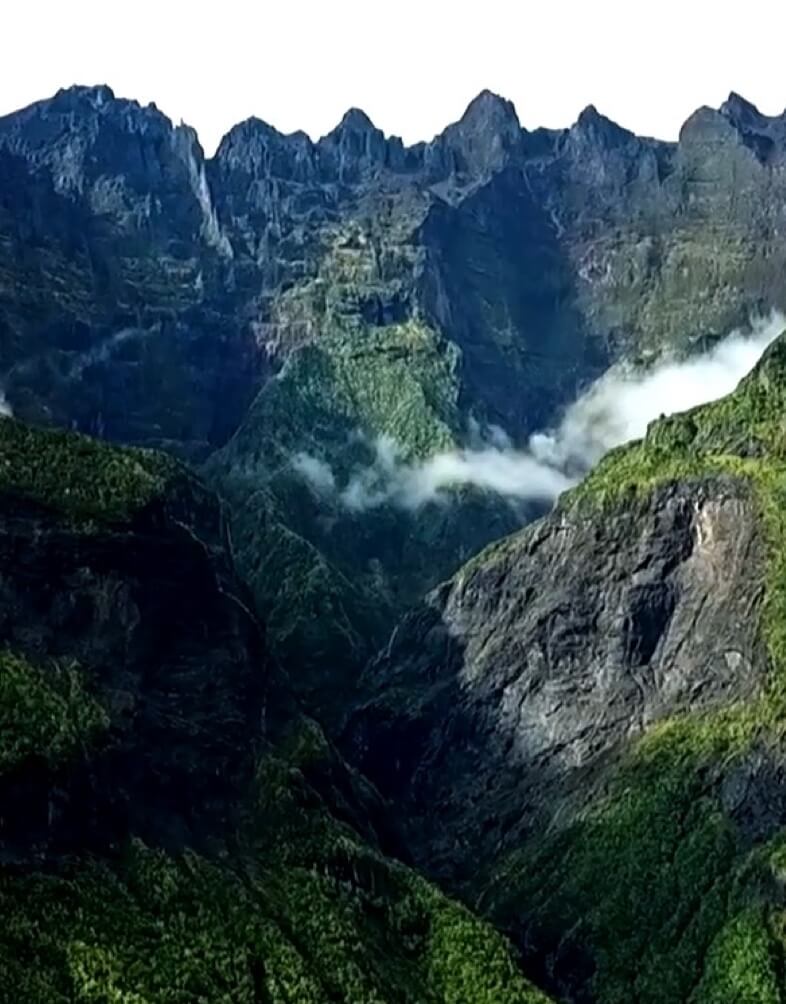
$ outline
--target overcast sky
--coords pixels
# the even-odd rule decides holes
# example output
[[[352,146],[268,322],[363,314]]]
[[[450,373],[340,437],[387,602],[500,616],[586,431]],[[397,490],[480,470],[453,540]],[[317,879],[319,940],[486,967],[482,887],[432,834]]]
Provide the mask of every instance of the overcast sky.
[[[209,154],[230,125],[255,114],[285,132],[301,128],[316,138],[331,129],[349,106],[361,106],[379,127],[410,142],[429,138],[459,116],[470,99],[485,87],[513,99],[524,126],[567,126],[589,102],[626,127],[663,138],[675,138],[684,119],[700,104],[719,105],[734,88],[769,114],[782,113],[786,102],[786,5],[776,0],[749,0],[734,4],[721,0],[538,0],[532,3],[506,0],[200,0],[3,0],[0,24],[0,114],[15,109],[71,83],[108,83],[118,95],[154,102],[174,120],[183,119],[196,127]]]

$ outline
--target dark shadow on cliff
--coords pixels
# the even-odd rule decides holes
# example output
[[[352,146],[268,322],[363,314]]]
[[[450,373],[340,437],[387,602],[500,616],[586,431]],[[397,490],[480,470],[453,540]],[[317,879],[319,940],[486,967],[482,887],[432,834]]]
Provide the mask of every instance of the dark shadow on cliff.
[[[427,314],[463,350],[463,396],[466,404],[478,403],[491,420],[521,439],[555,421],[560,408],[575,398],[581,388],[608,367],[609,359],[602,343],[589,337],[586,322],[577,308],[575,267],[569,259],[570,246],[557,220],[533,194],[525,166],[510,165],[500,170],[456,203],[435,202],[419,232],[427,253],[418,290]]]

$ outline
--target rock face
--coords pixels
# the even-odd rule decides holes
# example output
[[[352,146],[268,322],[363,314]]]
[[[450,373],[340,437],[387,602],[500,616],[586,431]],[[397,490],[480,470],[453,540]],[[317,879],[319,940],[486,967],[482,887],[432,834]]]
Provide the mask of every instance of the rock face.
[[[645,440],[613,452],[549,517],[485,550],[404,619],[366,673],[377,694],[347,722],[346,743],[368,774],[397,807],[414,854],[423,867],[482,903],[515,937],[543,982],[558,998],[576,1002],[778,1000],[785,987],[776,961],[782,949],[781,851],[786,812],[783,734],[783,623],[782,420],[786,382],[786,341],[782,335],[731,397],[651,425]]]
[[[325,1000],[476,1001],[485,1004],[548,1004],[523,977],[505,940],[406,867],[382,855],[381,844],[395,842],[375,791],[343,762],[316,725],[301,716],[272,664],[246,590],[234,574],[219,503],[179,463],[147,451],[121,450],[68,432],[32,430],[7,417],[0,422],[0,903],[5,922],[0,940],[0,999],[34,1004],[111,998],[184,1004],[196,1000],[318,1004]]]
[[[220,267],[232,253],[220,230],[206,177],[204,157],[194,132],[186,127],[175,128],[153,105],[143,109],[134,102],[116,100],[108,88],[74,88],[0,121],[0,160],[5,181],[0,217],[0,343],[4,387],[20,417],[71,425],[116,439],[149,444],[174,442],[182,452],[198,455],[230,432],[248,399],[253,359],[219,294],[208,307],[204,287],[225,279]]]
[[[764,554],[753,501],[744,484],[730,480],[660,487],[646,501],[596,515],[562,510],[483,553],[400,623],[389,644],[366,672],[383,694],[358,714],[361,727],[352,730],[357,760],[385,794],[399,801],[421,864],[454,881],[473,876],[477,851],[490,858],[521,840],[564,802],[591,797],[591,777],[619,747],[658,721],[686,708],[697,709],[756,695],[767,663],[759,632]]]

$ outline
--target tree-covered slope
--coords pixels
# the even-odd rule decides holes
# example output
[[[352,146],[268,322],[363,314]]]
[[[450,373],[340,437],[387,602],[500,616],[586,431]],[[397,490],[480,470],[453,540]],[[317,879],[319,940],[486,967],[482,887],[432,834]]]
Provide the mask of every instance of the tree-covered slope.
[[[563,497],[553,515],[481,553],[399,626],[395,639],[368,670],[379,692],[350,722],[346,739],[374,781],[399,804],[417,860],[464,891],[509,931],[558,999],[598,1002],[775,1002],[783,1000],[784,913],[781,890],[786,811],[784,772],[784,436],[786,340],[781,336],[731,397],[652,424],[644,440],[613,451],[579,487]]]
[[[5,418],[0,423],[0,798],[0,999],[8,1004],[209,1002],[404,1002],[524,1004],[547,1000],[524,977],[506,940],[388,854],[399,846],[374,789],[343,762],[316,725],[301,716],[269,654],[247,590],[235,575],[220,505],[183,466],[159,453],[117,448],[66,432],[35,430]]]
[[[385,465],[420,464],[436,453],[457,449],[467,436],[459,404],[459,359],[454,347],[421,322],[379,327],[337,322],[316,344],[303,349],[260,391],[238,433],[207,463],[206,472],[231,504],[234,549],[241,569],[266,615],[272,646],[292,670],[293,681],[312,709],[334,721],[351,697],[357,672],[385,638],[396,619],[432,585],[436,575],[448,573],[490,541],[521,524],[526,507],[466,486],[413,506],[384,494],[395,474]]]

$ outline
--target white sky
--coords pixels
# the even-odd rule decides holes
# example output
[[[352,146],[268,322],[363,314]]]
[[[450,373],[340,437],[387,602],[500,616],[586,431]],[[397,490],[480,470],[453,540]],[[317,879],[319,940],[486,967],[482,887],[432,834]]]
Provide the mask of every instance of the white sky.
[[[155,103],[176,121],[183,119],[196,127],[209,154],[230,126],[254,113],[287,133],[300,127],[316,137],[330,130],[349,106],[361,106],[379,127],[410,142],[429,138],[460,115],[469,100],[485,86],[513,100],[524,126],[566,126],[589,102],[623,125],[645,134],[674,139],[683,120],[700,104],[719,105],[733,88],[771,115],[786,107],[786,3],[776,0],[549,0],[209,0],[2,0],[0,7],[0,113],[11,111],[71,83],[109,83],[117,95]]]

